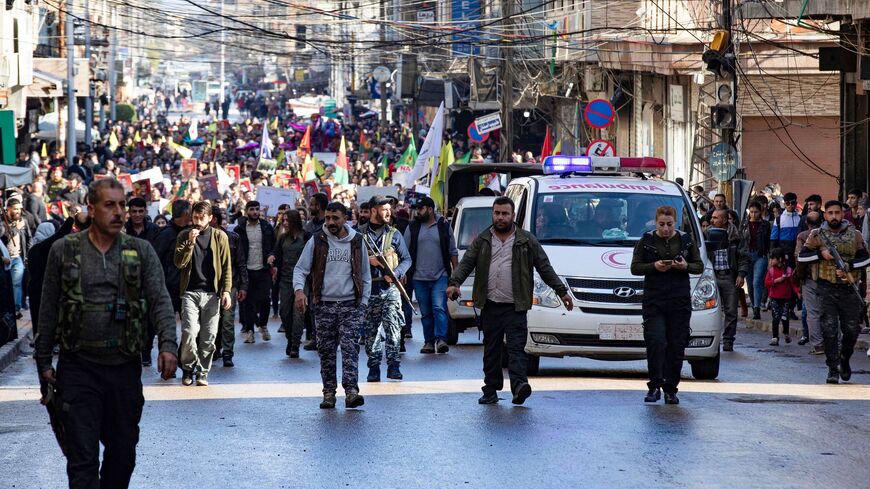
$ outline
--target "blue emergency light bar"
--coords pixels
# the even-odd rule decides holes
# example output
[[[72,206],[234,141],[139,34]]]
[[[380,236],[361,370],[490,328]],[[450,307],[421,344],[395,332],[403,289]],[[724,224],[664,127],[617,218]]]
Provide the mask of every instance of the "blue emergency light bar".
[[[591,157],[585,156],[568,156],[556,155],[546,157],[543,162],[543,168],[544,174],[554,174],[570,172],[592,172],[593,168]]]
[[[571,156],[556,155],[545,158],[543,162],[543,174],[593,173],[597,172],[602,174],[613,173],[628,174],[639,173],[662,176],[666,173],[666,165],[663,159],[651,157],[605,157]]]

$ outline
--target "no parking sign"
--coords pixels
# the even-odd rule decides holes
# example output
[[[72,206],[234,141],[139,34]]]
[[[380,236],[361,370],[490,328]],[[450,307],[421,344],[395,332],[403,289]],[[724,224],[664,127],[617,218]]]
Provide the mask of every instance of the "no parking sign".
[[[592,128],[605,128],[611,125],[615,117],[615,109],[609,101],[602,99],[596,99],[588,103],[584,111],[584,119]]]
[[[489,133],[481,134],[478,130],[476,123],[473,123],[468,126],[467,132],[470,142],[479,144],[485,142],[489,137]]]

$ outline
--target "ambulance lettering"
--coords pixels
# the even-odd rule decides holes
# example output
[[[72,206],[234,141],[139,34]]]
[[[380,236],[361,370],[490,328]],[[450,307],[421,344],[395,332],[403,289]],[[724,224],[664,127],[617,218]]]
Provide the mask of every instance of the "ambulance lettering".
[[[629,190],[667,193],[664,188],[653,185],[627,184],[588,183],[575,183],[571,184],[549,185],[548,190],[563,190],[586,189],[610,189]]]

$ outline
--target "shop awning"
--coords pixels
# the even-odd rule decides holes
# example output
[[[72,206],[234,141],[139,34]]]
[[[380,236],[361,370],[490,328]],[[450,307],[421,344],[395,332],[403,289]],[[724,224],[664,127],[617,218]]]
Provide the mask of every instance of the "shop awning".
[[[61,98],[65,96],[63,92],[63,79],[50,74],[35,70],[33,72],[33,83],[27,86],[25,93],[27,97],[42,98]]]

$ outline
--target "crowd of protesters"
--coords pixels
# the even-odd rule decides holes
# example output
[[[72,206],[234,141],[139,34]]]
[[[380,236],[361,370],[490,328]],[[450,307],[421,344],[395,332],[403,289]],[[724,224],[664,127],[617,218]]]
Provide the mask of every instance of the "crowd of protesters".
[[[860,189],[850,189],[844,202],[814,194],[802,200],[793,192],[779,193],[773,185],[751,198],[743,215],[728,207],[725,194],[715,194],[712,199],[702,196],[695,202],[707,243],[707,251],[716,276],[724,316],[723,351],[733,351],[738,314],[746,318],[752,310],[752,319],[761,321],[763,312],[769,312],[772,332],[770,346],[779,346],[781,337],[786,344],[791,343],[791,321],[798,321],[801,325],[798,345],[809,345],[809,354],[826,356],[829,384],[851,379],[851,368],[849,362],[858,336],[868,321],[864,306],[866,294],[866,274],[864,269],[870,262],[867,251],[870,246],[870,226],[867,210],[870,205],[867,193]],[[693,189],[696,195],[702,195],[701,189]]]

